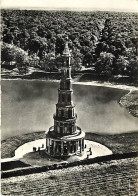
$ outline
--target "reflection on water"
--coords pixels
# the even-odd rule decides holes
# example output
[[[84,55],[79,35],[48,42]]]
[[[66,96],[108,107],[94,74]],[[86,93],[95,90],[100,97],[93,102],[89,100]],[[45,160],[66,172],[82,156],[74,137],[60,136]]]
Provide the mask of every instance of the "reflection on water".
[[[1,138],[5,139],[11,136],[17,135],[25,133],[37,131],[46,130],[53,125],[53,113],[55,113],[55,105],[57,102],[58,94],[57,89],[60,83],[49,81],[38,81],[16,80],[3,80],[2,83],[2,131]],[[77,84],[74,84],[73,87],[74,92],[73,96],[73,100],[76,105],[76,111],[78,115],[77,124],[86,132],[108,133],[112,134],[115,133],[135,131],[138,130],[138,120],[130,115],[125,108],[121,107],[118,103],[120,97],[124,95],[127,91],[122,90],[103,87],[89,86]]]

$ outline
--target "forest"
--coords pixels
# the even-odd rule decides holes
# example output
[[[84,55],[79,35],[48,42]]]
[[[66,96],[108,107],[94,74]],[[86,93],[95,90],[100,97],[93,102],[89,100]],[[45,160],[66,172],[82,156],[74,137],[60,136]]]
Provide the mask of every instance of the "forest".
[[[46,71],[56,71],[62,67],[62,53],[64,48],[66,35],[68,36],[70,49],[72,57],[71,61],[72,69],[75,72],[81,71],[82,67],[87,68],[92,68],[95,73],[104,75],[108,77],[119,75],[124,76],[128,76],[132,78],[132,80],[136,81],[138,70],[138,63],[137,59],[138,51],[138,21],[136,13],[114,12],[99,12],[101,11],[92,12],[56,11],[47,11],[25,10],[2,10],[1,15],[2,13],[2,39],[1,54],[2,68],[6,68],[8,64],[12,69],[16,67],[21,74],[27,73],[28,68],[31,67]]]

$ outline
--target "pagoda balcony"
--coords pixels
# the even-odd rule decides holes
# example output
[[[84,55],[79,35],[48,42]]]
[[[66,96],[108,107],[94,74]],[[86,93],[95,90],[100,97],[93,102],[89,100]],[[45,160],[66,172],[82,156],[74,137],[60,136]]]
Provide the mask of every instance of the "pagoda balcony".
[[[68,121],[72,120],[77,119],[77,114],[75,112],[74,116],[67,116],[69,117],[60,116],[60,117],[56,115],[56,112],[55,114],[54,112],[53,117],[55,120],[64,121]]]
[[[57,101],[59,102],[55,105],[58,107],[65,107],[63,108],[75,107],[75,103],[74,105],[73,101],[69,102],[61,102]]]
[[[55,139],[61,141],[71,141],[80,139],[85,137],[85,133],[82,131],[80,127],[76,126],[76,131],[71,134],[61,134],[54,131],[54,126],[50,127],[48,132],[46,133],[46,137],[49,138]]]
[[[80,127],[76,126],[76,131],[72,133],[71,135],[74,134],[82,133],[80,132],[82,131]],[[53,132],[54,130],[54,126],[52,126],[49,128],[49,132]],[[64,134],[60,134],[58,135],[62,135]],[[66,134],[66,135],[70,135],[70,134]],[[56,134],[58,134],[57,131]]]

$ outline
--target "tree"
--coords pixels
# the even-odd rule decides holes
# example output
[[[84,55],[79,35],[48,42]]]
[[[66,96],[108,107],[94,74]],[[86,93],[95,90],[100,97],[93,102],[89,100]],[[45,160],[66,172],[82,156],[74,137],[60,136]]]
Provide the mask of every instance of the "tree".
[[[63,35],[59,34],[57,37],[56,42],[56,49],[55,47],[56,51],[56,54],[62,54],[62,53],[64,49],[65,42],[64,41]]]
[[[1,60],[2,62],[6,61],[4,62],[9,62],[14,61],[15,56],[14,55],[13,51],[13,47],[9,44],[3,42],[2,44],[1,51]]]
[[[15,46],[11,44],[3,43],[2,46],[1,59],[3,63],[4,61],[8,63],[9,63],[13,61],[15,61],[15,63],[20,73],[23,71],[24,72],[28,71],[27,70],[27,67],[29,63],[29,57],[27,53],[28,52],[26,52],[20,48]]]
[[[138,59],[137,58],[133,59],[135,58],[131,59],[129,64],[127,70],[128,75],[138,82]]]
[[[82,64],[83,55],[81,54],[79,50],[75,50],[77,51],[72,51],[71,62],[72,69],[73,71],[77,71],[81,70]]]
[[[119,56],[116,61],[115,63],[116,67],[116,71],[114,71],[118,74],[126,74],[127,72],[128,67],[129,63],[129,61],[123,56],[119,55]]]
[[[23,74],[27,72],[27,68],[29,64],[29,59],[28,55],[24,52],[20,50],[18,50],[17,52],[16,50],[15,57],[16,64],[20,74]]]
[[[39,61],[40,63],[39,58],[35,52],[34,54],[30,55],[29,62],[29,66],[34,67],[38,67],[39,65]]]
[[[101,52],[99,57],[95,65],[95,69],[97,72],[98,73],[102,73],[108,76],[109,76],[113,73],[114,67],[113,68],[113,63],[115,56],[113,54],[104,52]]]
[[[85,54],[83,60],[83,65],[88,67],[91,66],[92,66],[93,62],[94,61],[92,52],[89,52]]]
[[[10,44],[13,42],[14,38],[14,36],[12,32],[8,31],[6,35],[3,36],[3,41]]]

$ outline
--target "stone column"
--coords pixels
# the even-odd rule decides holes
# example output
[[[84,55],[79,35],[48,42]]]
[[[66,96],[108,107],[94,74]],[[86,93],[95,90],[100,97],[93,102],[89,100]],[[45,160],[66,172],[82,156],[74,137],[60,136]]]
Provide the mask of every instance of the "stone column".
[[[69,128],[69,124],[67,122],[67,133],[71,134],[70,133]]]
[[[50,139],[48,139],[48,153],[50,153]]]
[[[70,147],[71,151],[69,152],[73,153],[73,144],[71,140],[70,145]]]
[[[74,152],[76,152],[76,142],[74,140]]]
[[[76,150],[78,151],[79,142],[77,140],[76,143]]]
[[[46,152],[47,150],[47,137],[46,139]]]
[[[84,152],[84,137],[82,140],[82,149]]]
[[[75,140],[75,153],[77,150],[77,142]]]
[[[63,155],[63,141],[61,141],[61,155]]]
[[[76,149],[76,144],[74,140],[73,145],[73,153],[74,153]]]
[[[80,140],[80,154],[82,151],[82,140]]]
[[[57,133],[59,133],[60,132],[59,128],[59,124],[57,127]]]
[[[70,142],[67,142],[67,152],[69,155],[70,151]]]
[[[56,154],[55,150],[56,146],[56,141],[53,140],[53,154]]]

